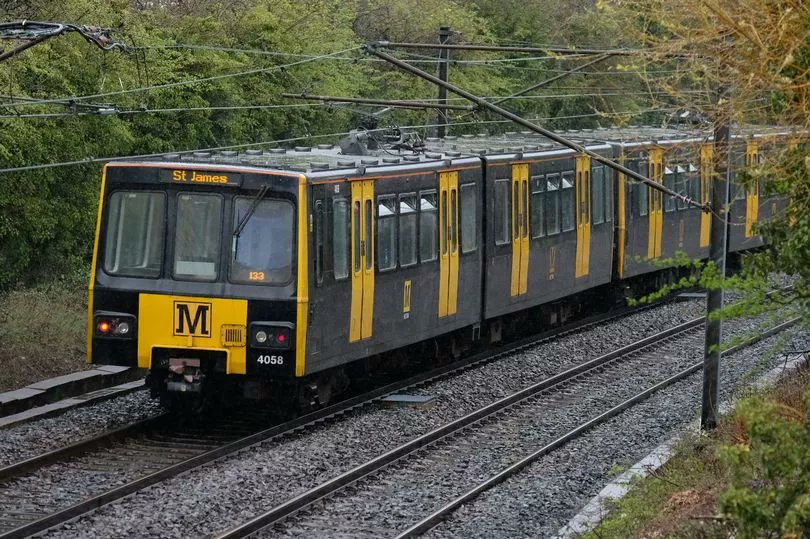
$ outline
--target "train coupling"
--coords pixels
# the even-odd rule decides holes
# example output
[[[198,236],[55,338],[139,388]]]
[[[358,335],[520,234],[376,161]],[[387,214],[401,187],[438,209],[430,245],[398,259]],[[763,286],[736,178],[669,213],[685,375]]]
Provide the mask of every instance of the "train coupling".
[[[205,376],[200,368],[200,359],[174,358],[169,359],[169,372],[166,380],[167,390],[170,392],[187,392],[198,393],[202,391],[202,387]]]

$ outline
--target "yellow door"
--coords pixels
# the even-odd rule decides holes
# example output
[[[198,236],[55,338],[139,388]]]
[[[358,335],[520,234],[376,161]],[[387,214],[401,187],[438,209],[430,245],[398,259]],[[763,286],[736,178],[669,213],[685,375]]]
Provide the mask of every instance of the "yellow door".
[[[576,220],[577,242],[575,269],[575,276],[578,278],[589,275],[589,264],[591,221],[590,203],[591,199],[591,180],[590,157],[586,155],[577,156],[575,185],[576,191]]]
[[[352,291],[350,333],[350,342],[371,337],[372,333],[374,293],[374,186],[372,180],[352,182],[351,187],[352,203],[351,224],[352,276]]]
[[[662,247],[663,213],[663,200],[662,193],[656,189],[647,188],[649,200],[648,205],[649,226],[648,235],[648,258],[653,259],[661,257]],[[663,150],[659,149],[651,149],[648,153],[649,160],[647,177],[659,184],[663,183]]]
[[[759,199],[759,182],[755,179],[753,184],[748,186],[746,194],[746,212],[745,237],[750,239],[754,234],[754,225],[758,222]],[[746,167],[753,168],[757,166],[759,161],[758,145],[756,141],[751,140],[747,141],[746,156]]]
[[[528,207],[529,203],[528,188],[528,164],[517,164],[512,166],[512,250],[511,283],[510,292],[512,297],[525,294],[527,290],[529,250],[529,230]]]
[[[710,144],[704,144],[700,150],[700,202],[705,205],[710,203],[711,179],[713,172],[713,146]],[[711,216],[709,212],[704,211],[701,213],[700,236],[700,247],[704,248],[709,246],[710,238]]]
[[[459,207],[458,172],[442,172],[439,176],[439,204],[440,266],[440,273],[438,315],[440,318],[457,313],[458,281],[459,257],[459,236],[458,229]]]

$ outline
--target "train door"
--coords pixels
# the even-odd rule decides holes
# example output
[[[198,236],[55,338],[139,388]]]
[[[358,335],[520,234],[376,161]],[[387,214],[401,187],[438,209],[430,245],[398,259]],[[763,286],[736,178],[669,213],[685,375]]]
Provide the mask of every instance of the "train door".
[[[457,308],[459,257],[459,240],[458,223],[459,211],[458,172],[440,172],[439,177],[439,201],[440,275],[438,313],[439,318],[456,314]]]
[[[576,251],[575,274],[577,278],[589,275],[590,242],[591,230],[591,178],[590,157],[586,155],[577,156],[576,163],[576,218],[577,244]]]
[[[759,180],[753,182],[747,187],[746,194],[746,209],[745,238],[751,238],[754,234],[754,225],[758,222],[759,206]],[[758,165],[758,145],[756,141],[752,140],[747,140],[745,165],[750,169]]]
[[[373,180],[351,182],[351,241],[352,263],[352,289],[350,335],[350,343],[371,337],[372,333],[374,294],[374,187]]]
[[[511,297],[526,294],[528,278],[529,245],[529,221],[528,164],[514,164],[512,168],[512,234],[513,238],[512,249],[511,284]]]
[[[649,225],[647,257],[651,259],[661,257],[662,247],[663,215],[663,193],[656,189],[647,188],[649,200],[648,205]],[[648,153],[648,178],[659,184],[663,182],[663,149],[650,149]]]
[[[700,150],[700,203],[706,205],[710,203],[711,183],[711,179],[713,172],[713,146],[710,144],[704,144]],[[702,210],[700,225],[700,247],[704,248],[709,246],[710,240],[711,214]]]

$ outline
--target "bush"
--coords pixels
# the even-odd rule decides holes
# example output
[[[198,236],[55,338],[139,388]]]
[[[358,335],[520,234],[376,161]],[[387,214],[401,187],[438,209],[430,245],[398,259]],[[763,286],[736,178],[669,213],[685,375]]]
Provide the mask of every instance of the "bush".
[[[732,483],[720,499],[721,510],[734,524],[739,538],[770,537],[806,537],[810,526],[810,424],[807,419],[810,408],[810,389],[806,389],[807,371],[803,371],[803,388],[797,392],[796,380],[792,381],[793,388],[781,388],[775,399],[757,396],[741,401],[734,415],[736,438],[721,447],[718,452],[720,458],[729,465],[732,472]]]
[[[0,369],[0,391],[12,390],[45,378],[77,371],[86,368],[87,271],[83,270],[49,283],[32,288],[13,290],[0,296]]]

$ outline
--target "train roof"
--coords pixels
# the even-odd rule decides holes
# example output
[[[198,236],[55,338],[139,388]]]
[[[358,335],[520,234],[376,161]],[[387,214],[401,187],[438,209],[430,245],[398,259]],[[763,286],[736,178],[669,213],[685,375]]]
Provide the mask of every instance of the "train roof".
[[[313,178],[350,174],[368,174],[374,171],[431,166],[448,167],[483,158],[494,160],[512,158],[516,155],[555,153],[573,151],[530,130],[497,134],[480,133],[440,138],[429,137],[420,141],[419,149],[363,148],[362,153],[346,152],[346,145],[321,144],[314,146],[297,146],[293,148],[273,148],[266,150],[251,149],[240,152],[232,151],[180,153],[170,153],[148,160],[153,165],[157,162],[175,165],[220,165],[303,174]],[[667,127],[627,126],[561,131],[558,134],[592,150],[611,145],[664,144],[668,142],[707,141],[712,139],[711,130],[680,126]],[[734,138],[789,136],[793,133],[788,129],[770,126],[736,126]]]

